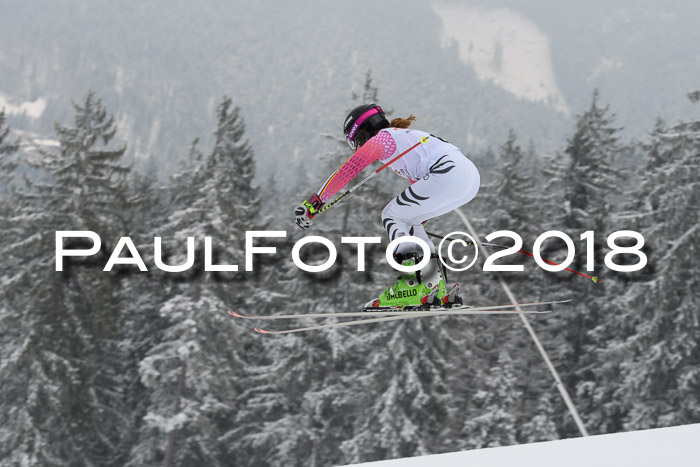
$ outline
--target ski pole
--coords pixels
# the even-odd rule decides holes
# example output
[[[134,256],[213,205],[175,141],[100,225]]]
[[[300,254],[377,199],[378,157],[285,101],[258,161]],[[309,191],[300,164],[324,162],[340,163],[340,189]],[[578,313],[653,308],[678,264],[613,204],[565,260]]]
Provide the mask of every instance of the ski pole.
[[[320,215],[331,207],[335,205],[358,188],[387,167],[414,149],[420,144],[424,144],[428,141],[429,137],[425,135],[420,141],[387,162],[370,174],[356,185],[352,187],[344,193],[321,208],[315,215],[316,216]]]
[[[601,282],[598,276],[591,276],[571,269],[567,267],[565,270],[586,278],[591,279],[595,283]],[[493,248],[506,249],[510,247],[491,243],[482,242],[483,247],[484,246]],[[517,252],[534,258],[534,254],[530,252],[521,249]],[[426,231],[426,234],[435,238],[444,239],[446,238],[440,235],[429,232]],[[540,258],[545,262],[551,265],[559,266],[560,264],[545,258]],[[466,242],[469,244],[470,242]]]

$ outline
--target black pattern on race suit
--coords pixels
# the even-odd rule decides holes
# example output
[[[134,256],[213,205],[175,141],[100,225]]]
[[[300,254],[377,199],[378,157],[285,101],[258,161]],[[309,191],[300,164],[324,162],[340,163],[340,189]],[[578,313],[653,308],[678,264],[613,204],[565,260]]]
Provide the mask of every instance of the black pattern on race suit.
[[[453,152],[441,156],[427,168],[429,173],[404,190],[385,207],[382,212],[383,223],[391,241],[403,235],[417,236],[426,242],[433,252],[436,246],[425,232],[422,223],[427,220],[444,214],[470,201],[477,193],[480,183],[480,177],[477,169],[471,161],[460,153]],[[406,253],[417,249],[417,244],[409,242],[398,246],[395,253]]]

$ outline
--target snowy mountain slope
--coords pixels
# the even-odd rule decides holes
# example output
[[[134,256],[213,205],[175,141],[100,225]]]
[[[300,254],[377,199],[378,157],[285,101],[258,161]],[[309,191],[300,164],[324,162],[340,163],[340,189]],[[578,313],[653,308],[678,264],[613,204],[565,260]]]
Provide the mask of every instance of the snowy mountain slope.
[[[460,5],[444,5],[436,4],[433,9],[443,22],[443,42],[456,41],[459,47],[459,57],[465,63],[473,65],[479,78],[483,80],[490,80],[517,96],[530,101],[551,103],[557,110],[569,114],[569,109],[564,97],[557,85],[553,68],[548,36],[541,31],[535,24],[516,12],[504,8],[490,10]]]
[[[491,467],[559,467],[563,466],[572,467],[624,467],[628,466],[643,467],[671,466],[676,467],[697,467],[700,463],[700,424],[595,436],[513,446],[484,449],[452,453],[358,464],[369,467],[447,467],[468,466]]]
[[[1,93],[0,94],[0,110],[4,109],[6,113],[10,115],[19,114],[24,114],[33,119],[37,119],[41,117],[46,107],[46,99],[40,97],[31,102],[27,101],[14,105],[10,98]]]

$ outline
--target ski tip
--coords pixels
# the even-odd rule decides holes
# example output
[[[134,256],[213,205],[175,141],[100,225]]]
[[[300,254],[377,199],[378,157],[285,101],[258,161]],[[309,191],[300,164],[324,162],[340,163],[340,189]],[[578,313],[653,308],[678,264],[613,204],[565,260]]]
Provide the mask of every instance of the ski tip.
[[[240,318],[243,318],[244,316],[236,312],[234,312],[230,310],[228,310],[227,313],[232,316]]]
[[[271,334],[271,332],[260,328],[254,328],[255,332],[262,334]]]

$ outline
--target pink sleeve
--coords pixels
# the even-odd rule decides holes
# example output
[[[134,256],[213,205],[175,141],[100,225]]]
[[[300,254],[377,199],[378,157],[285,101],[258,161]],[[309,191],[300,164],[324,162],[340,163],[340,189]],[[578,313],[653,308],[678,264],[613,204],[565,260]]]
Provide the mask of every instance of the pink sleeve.
[[[392,136],[387,131],[381,131],[369,140],[325,182],[318,193],[321,200],[324,203],[344,187],[358,174],[365,168],[377,159],[385,159],[393,155],[396,150],[396,144]]]

